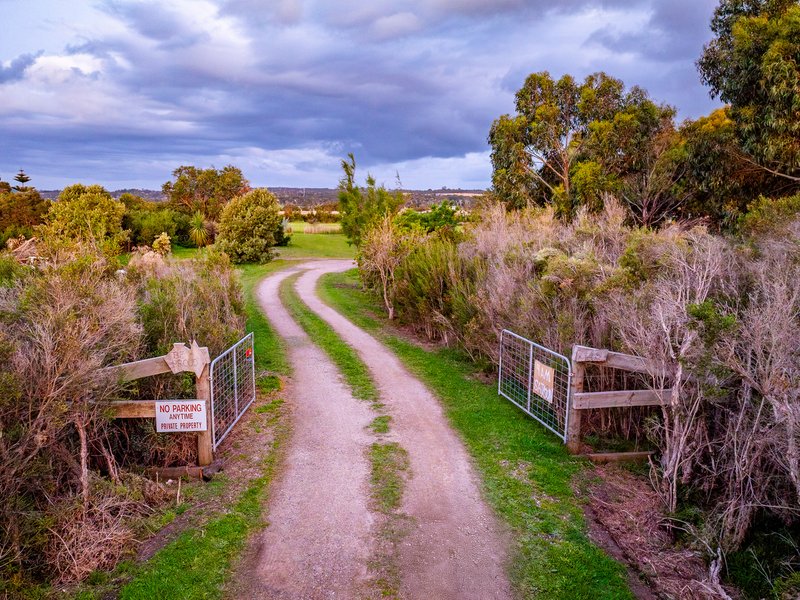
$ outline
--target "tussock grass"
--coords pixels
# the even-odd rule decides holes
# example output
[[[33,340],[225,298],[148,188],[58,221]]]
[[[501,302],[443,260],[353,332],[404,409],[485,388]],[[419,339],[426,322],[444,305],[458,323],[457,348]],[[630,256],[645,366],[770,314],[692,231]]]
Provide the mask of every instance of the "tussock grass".
[[[391,416],[387,415],[382,415],[377,417],[372,421],[368,427],[373,433],[379,434],[383,434],[388,433],[390,428]]]
[[[387,331],[384,322],[375,315],[381,311],[361,290],[354,270],[346,273],[325,275],[320,281],[319,292],[322,298],[358,325],[376,335],[438,396],[454,429],[459,433],[481,474],[485,497],[512,531],[513,547],[510,574],[517,595],[524,598],[569,599],[633,599],[625,580],[625,570],[588,539],[580,500],[573,489],[573,482],[587,467],[583,461],[569,455],[559,440],[511,405],[499,398],[493,385],[480,383],[476,377],[475,367],[460,354],[451,350],[428,351]]]
[[[333,234],[342,233],[342,228],[340,223],[317,223],[313,224],[306,224],[303,233],[310,234]]]

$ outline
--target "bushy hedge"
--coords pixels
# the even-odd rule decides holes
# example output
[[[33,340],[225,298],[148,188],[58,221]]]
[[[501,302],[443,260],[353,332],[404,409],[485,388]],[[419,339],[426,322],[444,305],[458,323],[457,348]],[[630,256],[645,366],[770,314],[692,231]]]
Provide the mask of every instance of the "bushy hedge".
[[[193,376],[145,379],[123,389],[116,376],[101,370],[106,366],[164,353],[175,342],[198,341],[216,355],[243,334],[244,318],[241,290],[226,256],[210,253],[194,261],[173,262],[151,252],[155,259],[132,266],[126,275],[118,273],[118,263],[88,246],[60,241],[39,247],[41,259],[37,268],[19,265],[8,255],[0,255],[0,491],[0,595],[15,596],[15,586],[28,579],[64,583],[81,580],[95,569],[111,567],[132,540],[131,518],[149,512],[149,506],[165,498],[161,487],[126,470],[122,465],[142,464],[142,460],[193,460],[195,444],[154,434],[152,422],[136,423],[132,420],[109,421],[101,402],[137,393],[145,397],[193,397]]]
[[[273,258],[272,248],[283,241],[283,219],[279,213],[280,209],[277,198],[266,189],[261,188],[235,198],[224,207],[220,220],[217,247],[228,255],[234,263],[266,263]]]
[[[588,426],[618,434],[635,431],[660,448],[650,476],[672,515],[688,502],[702,517],[686,525],[711,549],[729,551],[739,548],[757,521],[767,517],[798,526],[800,496],[800,354],[797,350],[800,322],[800,196],[773,201],[761,199],[745,219],[739,237],[720,237],[702,228],[673,224],[657,230],[627,226],[625,209],[609,200],[600,215],[579,214],[572,223],[563,223],[549,208],[510,212],[499,206],[488,208],[460,243],[435,234],[419,239],[394,268],[389,291],[398,317],[433,338],[456,341],[475,357],[497,362],[499,332],[506,327],[567,355],[577,343],[649,357],[655,366],[648,380],[653,389],[669,388],[672,401],[661,409],[594,411]],[[384,296],[377,273],[363,261],[363,281]]]

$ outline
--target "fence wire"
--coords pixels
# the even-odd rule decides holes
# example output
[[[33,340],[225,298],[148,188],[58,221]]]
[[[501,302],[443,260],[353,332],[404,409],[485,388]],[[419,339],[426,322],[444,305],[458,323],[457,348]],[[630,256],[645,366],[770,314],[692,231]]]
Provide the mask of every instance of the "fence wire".
[[[497,392],[567,442],[568,412],[570,399],[571,363],[568,358],[508,330],[502,330],[500,338],[500,360]]]
[[[251,332],[211,362],[210,375],[213,449],[217,448],[255,399],[254,337]]]

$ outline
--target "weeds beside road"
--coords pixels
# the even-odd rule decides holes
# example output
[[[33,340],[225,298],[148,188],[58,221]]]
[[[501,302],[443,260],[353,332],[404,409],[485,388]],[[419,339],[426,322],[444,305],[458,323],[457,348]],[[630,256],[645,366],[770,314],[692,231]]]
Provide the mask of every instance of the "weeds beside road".
[[[387,330],[385,319],[376,316],[382,311],[360,289],[355,270],[346,273],[325,275],[320,281],[319,292],[324,300],[359,326],[380,338],[441,400],[451,423],[460,435],[481,473],[485,496],[513,533],[514,544],[510,572],[517,595],[524,598],[611,599],[633,598],[625,581],[625,569],[592,543],[588,538],[580,500],[573,487],[586,465],[580,459],[569,456],[560,442],[509,404],[498,397],[494,385],[481,382],[475,367],[453,350],[428,351]]]

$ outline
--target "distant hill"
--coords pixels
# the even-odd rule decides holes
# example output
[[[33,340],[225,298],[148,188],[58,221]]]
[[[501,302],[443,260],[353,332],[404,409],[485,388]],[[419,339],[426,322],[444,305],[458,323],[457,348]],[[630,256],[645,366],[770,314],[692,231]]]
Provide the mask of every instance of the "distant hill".
[[[137,189],[123,189],[112,191],[111,194],[114,198],[118,198],[123,194],[127,193],[144,198],[151,201],[163,201],[164,199],[163,193],[159,190]],[[40,190],[40,194],[45,198],[53,200],[57,198],[61,191],[62,190]]]
[[[484,194],[484,190],[471,190],[442,188],[435,190],[403,190],[410,198],[409,205],[414,206],[428,206],[448,200],[457,205],[467,208],[472,206],[476,198]],[[326,188],[306,188],[270,187],[270,191],[275,194],[282,204],[291,204],[302,207],[313,206],[338,202],[338,189]],[[110,192],[114,198],[118,198],[126,192],[152,201],[163,201],[165,198],[160,190],[134,189],[123,189]],[[39,190],[43,197],[56,200],[61,190]]]

